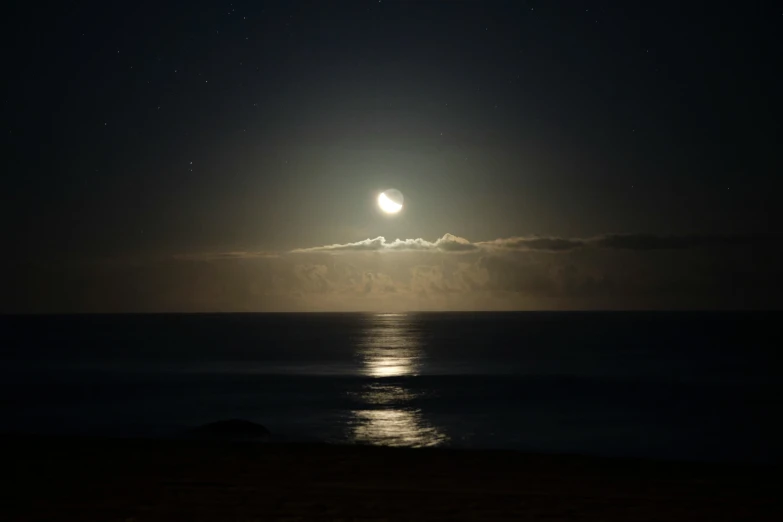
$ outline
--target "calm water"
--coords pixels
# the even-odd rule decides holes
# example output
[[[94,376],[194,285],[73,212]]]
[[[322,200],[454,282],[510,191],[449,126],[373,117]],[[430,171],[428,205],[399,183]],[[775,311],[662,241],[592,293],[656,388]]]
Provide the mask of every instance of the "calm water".
[[[718,460],[781,461],[783,441],[781,366],[776,355],[781,343],[779,331],[783,313],[432,313],[424,314],[272,314],[0,317],[0,431],[167,436],[212,420],[239,417],[265,424],[279,440],[308,440],[414,446],[428,445]]]

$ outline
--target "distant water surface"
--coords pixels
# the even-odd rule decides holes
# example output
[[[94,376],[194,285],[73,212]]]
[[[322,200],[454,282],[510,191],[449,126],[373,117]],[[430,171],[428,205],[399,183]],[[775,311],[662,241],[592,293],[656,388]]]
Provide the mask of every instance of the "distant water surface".
[[[166,436],[212,420],[239,417],[266,424],[278,440],[305,440],[407,446],[446,446],[709,460],[781,462],[783,388],[781,381],[779,313],[463,313],[0,316],[0,388],[2,409],[0,431]]]

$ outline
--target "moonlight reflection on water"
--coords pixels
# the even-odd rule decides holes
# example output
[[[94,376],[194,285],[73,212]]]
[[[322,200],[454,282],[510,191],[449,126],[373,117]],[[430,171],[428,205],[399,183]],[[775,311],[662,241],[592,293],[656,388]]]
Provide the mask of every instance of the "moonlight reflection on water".
[[[354,441],[360,443],[390,446],[425,447],[438,445],[446,441],[447,437],[435,428],[427,425],[419,410],[393,409],[384,409],[380,410],[360,410],[354,412],[356,424],[353,431]]]
[[[378,314],[368,318],[359,347],[362,374],[375,380],[364,386],[356,397],[360,407],[353,411],[351,420],[352,440],[358,443],[391,446],[421,447],[438,445],[447,441],[448,437],[426,421],[421,411],[411,403],[418,396],[404,386],[404,380],[393,379],[394,382],[384,382],[396,377],[415,377],[419,371],[423,354],[420,335],[405,314]]]

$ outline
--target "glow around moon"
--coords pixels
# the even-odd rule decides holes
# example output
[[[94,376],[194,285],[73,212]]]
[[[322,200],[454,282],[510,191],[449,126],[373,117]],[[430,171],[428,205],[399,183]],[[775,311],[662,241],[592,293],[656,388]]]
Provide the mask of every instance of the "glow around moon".
[[[380,208],[384,213],[391,214],[397,214],[403,207],[403,197],[401,192],[395,189],[389,189],[389,190],[382,192],[378,197],[377,201]]]

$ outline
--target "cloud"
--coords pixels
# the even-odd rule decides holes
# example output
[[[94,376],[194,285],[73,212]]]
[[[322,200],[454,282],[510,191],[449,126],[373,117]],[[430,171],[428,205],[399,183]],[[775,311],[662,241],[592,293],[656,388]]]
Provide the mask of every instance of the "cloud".
[[[674,250],[696,248],[727,247],[738,247],[776,242],[780,242],[781,237],[767,234],[763,235],[669,235],[664,236],[651,234],[638,234],[609,234],[590,239],[589,243],[599,248],[635,250]]]
[[[640,233],[608,234],[584,238],[565,238],[554,236],[536,236],[501,238],[493,240],[473,243],[464,238],[448,233],[433,242],[420,238],[387,240],[382,236],[357,242],[313,247],[294,250],[293,253],[342,252],[354,252],[371,251],[375,252],[412,251],[463,252],[488,251],[510,251],[564,253],[585,248],[646,251],[653,250],[677,250],[699,248],[738,247],[771,243],[781,243],[782,237],[771,235],[662,235]]]
[[[568,239],[557,237],[545,237],[533,236],[531,237],[515,237],[498,239],[491,241],[476,243],[480,248],[491,249],[528,251],[563,252],[574,250],[583,247],[587,241],[583,239]]]
[[[314,292],[327,292],[333,289],[333,284],[327,279],[328,269],[325,265],[307,264],[296,264],[293,268],[295,274],[300,283],[298,290],[304,290]]]
[[[397,239],[388,242],[383,236],[351,243],[327,245],[293,250],[292,253],[344,252],[383,251],[427,251],[464,252],[478,250],[478,246],[463,238],[448,233],[433,242],[428,241],[421,238],[413,239]]]

